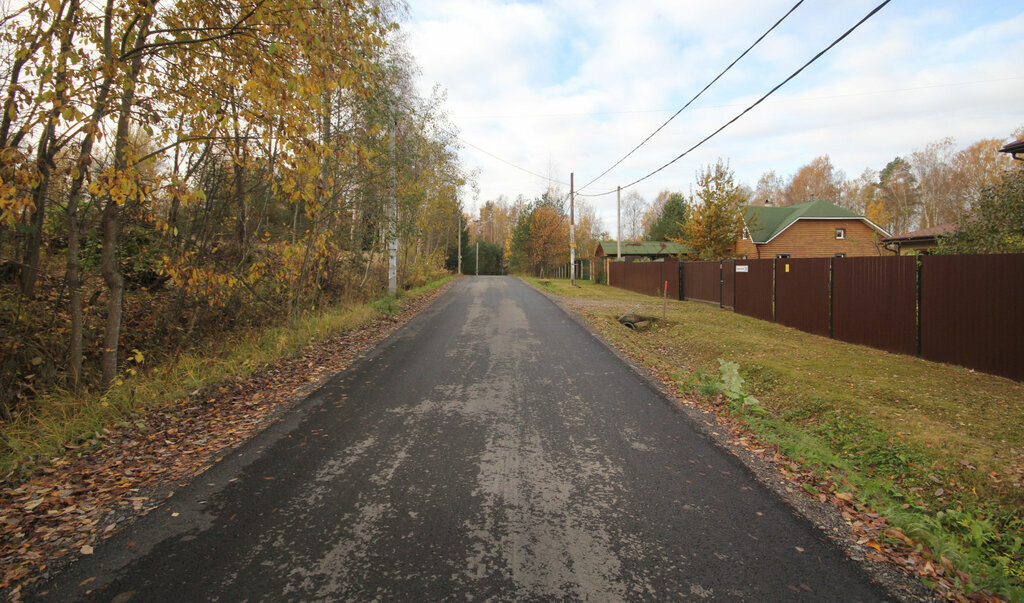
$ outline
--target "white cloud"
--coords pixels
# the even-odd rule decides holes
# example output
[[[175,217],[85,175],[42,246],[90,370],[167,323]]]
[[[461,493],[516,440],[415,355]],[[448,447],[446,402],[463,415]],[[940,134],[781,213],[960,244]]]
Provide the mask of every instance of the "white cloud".
[[[555,175],[564,182],[574,169],[578,185],[590,180],[640,141],[699,90],[793,4],[792,0],[745,0],[728,3],[671,0],[631,1],[564,0],[531,2],[417,0],[412,7],[411,23],[405,25],[411,50],[422,68],[421,88],[426,92],[437,82],[448,90],[447,110],[465,140],[533,172],[547,174],[551,164],[566,172]],[[954,136],[963,146],[981,138],[1006,136],[1024,122],[1016,101],[1024,94],[1024,68],[1017,59],[1024,51],[1024,10],[998,0],[927,2],[893,2],[842,43],[763,104],[693,154],[637,187],[648,201],[661,189],[687,190],[699,165],[728,157],[740,180],[753,184],[766,169],[784,175],[826,152],[850,178],[944,136]],[[809,0],[701,99],[596,186],[607,189],[628,182],[659,166],[719,127],[827,45],[876,5],[876,0],[843,1]],[[468,168],[480,168],[481,201],[502,195],[536,197],[548,184],[468,147],[462,153]],[[609,230],[614,226],[614,195],[591,200]]]

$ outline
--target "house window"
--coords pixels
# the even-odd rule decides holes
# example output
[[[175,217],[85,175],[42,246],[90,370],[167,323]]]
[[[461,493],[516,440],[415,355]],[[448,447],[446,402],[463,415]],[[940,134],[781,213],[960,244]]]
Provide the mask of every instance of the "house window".
[[[785,253],[780,253],[775,256],[779,259],[787,259],[791,257],[791,254]]]
[[[836,228],[835,231],[835,238],[841,240],[841,239],[845,239],[845,235],[846,233],[845,228]]]
[[[741,237],[743,240],[747,240],[748,238],[748,234],[746,228],[744,228],[741,233]]]
[[[846,255],[845,253],[837,253],[836,252],[835,257],[839,258],[843,258],[847,256]]]

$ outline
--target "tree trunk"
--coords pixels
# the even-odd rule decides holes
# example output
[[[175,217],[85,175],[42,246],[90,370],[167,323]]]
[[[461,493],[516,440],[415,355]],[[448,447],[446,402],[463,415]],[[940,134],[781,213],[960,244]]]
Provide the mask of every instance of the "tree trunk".
[[[40,181],[33,194],[34,210],[32,214],[30,224],[31,228],[25,249],[20,283],[22,295],[30,299],[34,297],[38,277],[45,216],[46,201],[50,178],[49,160],[45,158],[47,141],[40,140],[39,161]],[[44,138],[48,138],[49,128],[43,135]]]
[[[123,296],[123,279],[119,269],[117,251],[119,229],[119,208],[113,197],[107,194],[101,222],[102,234],[101,273],[108,290],[103,346],[101,358],[102,384],[105,388],[113,384],[117,371]],[[132,166],[127,155],[129,129],[137,82],[142,69],[142,54],[138,51],[145,43],[152,18],[155,11],[155,0],[146,0],[140,4],[141,13],[133,46],[135,52],[123,80],[124,84],[113,151],[114,155],[114,169],[118,177],[125,177]]]
[[[80,195],[81,184],[79,184],[78,193],[72,195],[69,199],[67,210],[68,243],[66,263],[66,283],[69,291],[70,315],[69,368],[73,386],[77,387],[80,381],[83,356],[83,316],[81,286],[78,260],[79,256],[79,244],[78,203]],[[89,145],[91,153],[91,136]],[[86,147],[83,142],[83,152]]]
[[[78,0],[74,0],[68,4],[68,10],[62,21],[66,28],[62,32],[58,28],[58,21],[54,22],[52,31],[60,31],[60,53],[55,79],[53,107],[47,112],[46,122],[38,142],[36,163],[40,178],[38,185],[33,193],[34,209],[31,220],[32,228],[26,246],[21,276],[21,292],[27,298],[33,298],[38,280],[46,207],[54,159],[61,146],[55,142],[56,123],[60,116],[60,109],[67,102],[68,90],[67,64],[75,29],[74,24],[79,6]]]
[[[68,245],[66,261],[66,281],[69,292],[70,316],[69,351],[68,363],[73,385],[77,387],[80,382],[83,360],[83,334],[84,328],[79,260],[80,247],[78,209],[82,197],[85,178],[90,167],[95,136],[106,109],[113,78],[112,72],[108,72],[100,84],[90,121],[84,129],[85,135],[80,147],[78,160],[73,171],[66,212],[68,232]],[[104,20],[104,49],[106,58],[110,60],[111,30],[113,4],[112,0],[108,0]]]
[[[102,381],[103,387],[108,387],[114,382],[117,372],[118,352],[122,312],[123,290],[123,279],[119,270],[116,248],[119,231],[118,214],[118,204],[108,196],[102,215],[102,239],[101,272],[107,291],[106,318],[101,359]]]
[[[233,162],[233,194],[237,201],[239,209],[239,213],[237,217],[237,230],[238,244],[240,252],[240,257],[245,255],[249,236],[248,230],[249,216],[249,202],[244,190],[244,173],[242,163],[242,157],[236,156]]]

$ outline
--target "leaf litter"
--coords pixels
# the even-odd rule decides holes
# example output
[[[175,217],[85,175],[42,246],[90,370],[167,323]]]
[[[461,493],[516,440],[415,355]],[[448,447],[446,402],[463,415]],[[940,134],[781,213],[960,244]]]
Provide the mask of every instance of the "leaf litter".
[[[5,589],[8,600],[19,600],[23,589],[49,575],[75,556],[93,554],[95,545],[160,503],[146,494],[160,485],[184,486],[231,451],[266,428],[284,409],[305,397],[332,376],[348,368],[374,346],[415,316],[449,287],[445,285],[406,301],[401,313],[382,316],[361,327],[345,331],[304,348],[298,354],[229,381],[197,389],[184,399],[98,432],[89,446],[66,444],[67,453],[38,466],[28,475],[11,472],[0,481],[0,589]]]

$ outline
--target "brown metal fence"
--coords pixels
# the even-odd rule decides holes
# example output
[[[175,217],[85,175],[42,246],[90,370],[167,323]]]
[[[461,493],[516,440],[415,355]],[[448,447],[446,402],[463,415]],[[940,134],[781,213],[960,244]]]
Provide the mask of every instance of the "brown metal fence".
[[[765,259],[763,260],[740,260],[736,262],[734,278],[735,282],[735,311],[742,314],[763,320],[774,321],[773,305],[774,301],[774,260]]]
[[[679,300],[680,285],[679,280],[680,273],[679,266],[680,262],[672,257],[656,263],[662,264],[662,271],[659,279],[663,288],[667,287],[667,299]]]
[[[952,363],[1020,380],[1024,379],[1024,254],[1001,255],[923,256],[920,276],[921,298],[921,356],[930,360]]]
[[[679,277],[678,260],[672,259],[667,259],[662,261],[644,262],[622,262],[614,261],[609,263],[609,283],[614,286],[647,295],[661,296],[665,281],[668,281],[668,299],[679,300]]]
[[[832,318],[833,338],[894,352],[912,355],[917,354],[917,258],[912,256],[897,257],[873,257],[837,258],[833,260]]]
[[[830,336],[830,258],[803,258],[797,259],[781,258],[775,260],[775,319],[779,323],[812,333],[825,336]]]
[[[709,261],[705,262],[683,262],[683,294],[687,300],[696,300],[721,304],[721,263],[717,261]]]
[[[665,281],[669,281],[669,297],[733,305],[736,312],[764,320],[772,320],[808,332],[900,353],[919,354],[929,360],[955,364],[1019,380],[1024,378],[1024,254],[971,256],[930,256],[912,257],[778,259],[774,260],[740,260],[733,262],[610,262],[609,284],[649,295],[660,295]]]

